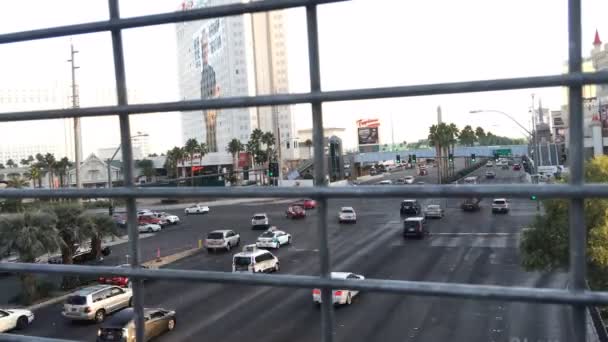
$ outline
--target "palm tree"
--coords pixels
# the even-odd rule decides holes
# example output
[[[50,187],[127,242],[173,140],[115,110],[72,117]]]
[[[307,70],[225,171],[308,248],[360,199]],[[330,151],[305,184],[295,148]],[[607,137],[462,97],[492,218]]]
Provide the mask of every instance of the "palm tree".
[[[238,139],[234,138],[229,142],[229,143],[227,147],[226,146],[226,151],[232,155],[233,161],[233,174],[238,168],[238,156],[240,152],[244,150],[244,145]],[[238,182],[238,178],[237,176],[237,180]]]
[[[111,236],[118,236],[119,232],[116,225],[113,221],[110,216],[104,215],[88,214],[84,213],[79,219],[82,223],[82,227],[86,230],[85,235],[90,236],[91,253],[95,256],[95,260],[100,260],[102,256],[102,241],[104,237]]]
[[[73,164],[67,157],[64,157],[58,161],[55,165],[54,169],[57,174],[59,176],[59,180],[60,188],[64,186],[66,182],[65,181],[68,170]]]
[[[179,179],[179,165],[182,161],[185,156],[185,154],[183,148],[177,147],[177,146],[167,152],[167,157],[169,161],[170,159],[170,163],[175,169],[175,177]]]
[[[465,146],[474,146],[474,144],[477,139],[475,133],[470,125],[466,125],[461,131],[459,135],[459,139],[460,143],[461,144]]]
[[[6,168],[4,164],[2,163],[0,163],[0,169],[5,169]]]
[[[153,161],[148,159],[142,159],[144,160],[136,161],[136,163],[137,167],[141,169],[142,173],[146,178],[146,182],[148,182],[155,174],[155,170]]]
[[[23,211],[22,200],[18,198],[13,199],[6,199],[2,204],[2,209],[7,212],[19,212]],[[29,186],[29,182],[24,178],[17,175],[10,175],[9,173],[6,188],[13,188],[18,189]]]
[[[237,157],[240,152],[243,151],[245,146],[238,139],[234,138],[233,138],[229,143],[227,147],[226,146],[226,151],[232,155],[234,168],[235,170],[238,166],[237,160],[238,161]]]
[[[41,187],[42,175],[42,171],[40,167],[36,164],[34,164],[30,166],[30,168],[29,173],[33,183],[33,187],[35,188],[36,186],[36,182],[38,182],[38,187]]]
[[[62,242],[55,227],[57,219],[52,213],[39,211],[31,212],[27,212],[0,216],[0,249],[3,253],[8,253],[12,252],[18,254],[20,262],[34,263],[38,257],[46,253],[50,253],[58,249],[62,246]],[[37,291],[36,281],[33,274],[25,273],[19,274],[26,302],[30,303],[37,298],[36,289]]]
[[[307,139],[304,143],[306,147],[308,147],[309,154],[309,158],[312,158],[312,149],[313,143],[311,139]]]
[[[7,187],[12,188],[20,189],[21,188],[26,187],[30,185],[30,182],[26,179],[22,177],[16,176],[9,177],[9,178],[7,182]]]
[[[190,161],[191,181],[191,186],[194,186],[194,170],[193,159],[195,154],[199,152],[199,145],[198,141],[194,138],[192,138],[187,140],[185,146],[184,145],[184,150],[189,156]]]
[[[52,205],[46,209],[49,212],[54,213],[57,218],[56,227],[58,232],[58,236],[63,242],[61,249],[62,263],[68,265],[73,264],[73,257],[78,247],[85,239],[89,238],[90,231],[86,229],[83,218],[84,208],[78,204],[64,203]],[[74,287],[75,283],[75,278],[71,276],[64,276],[62,286],[65,289],[70,289]]]
[[[8,159],[6,162],[6,166],[9,168],[13,168],[17,166],[17,165],[12,159]]]

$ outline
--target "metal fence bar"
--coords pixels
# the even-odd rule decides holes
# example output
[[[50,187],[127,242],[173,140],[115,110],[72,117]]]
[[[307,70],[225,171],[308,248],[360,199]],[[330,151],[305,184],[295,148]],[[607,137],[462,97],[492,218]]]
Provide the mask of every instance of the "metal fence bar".
[[[14,43],[18,42],[83,34],[148,26],[222,17],[238,15],[299,7],[305,6],[311,4],[321,4],[345,1],[348,0],[266,0],[209,7],[178,12],[173,12],[149,15],[120,19],[112,19],[105,21],[89,22],[87,23],[40,29],[10,33],[0,35],[0,44]]]
[[[577,293],[586,289],[586,237],[587,231],[584,219],[584,198],[574,198],[570,200],[569,217],[569,287],[571,291]],[[570,136],[569,147],[570,169],[570,185],[582,185],[584,181],[584,170],[583,145],[584,135],[582,125],[583,121],[582,108],[582,86],[572,85],[569,88],[569,124]],[[569,72],[580,72],[582,67],[581,0],[568,0],[569,65]],[[586,307],[582,305],[573,305],[573,331],[575,338],[579,341],[586,341]]]
[[[117,103],[120,105],[127,105],[128,101],[122,34],[121,29],[113,29],[111,33],[115,72],[117,95]],[[129,113],[123,113],[119,115],[121,139],[121,147],[124,163],[124,188],[134,188],[133,174],[133,158],[130,127]],[[140,263],[139,236],[137,221],[137,211],[135,197],[126,197],[128,244],[128,249],[131,256],[131,267],[138,268]],[[133,306],[135,314],[135,325],[136,341],[140,342],[144,342],[143,291],[142,279],[135,278],[131,280],[133,295]],[[109,11],[111,20],[119,20],[120,17],[118,0],[108,0]]]
[[[404,86],[344,90],[316,92],[218,98],[214,99],[179,101],[158,103],[135,104],[124,106],[104,106],[73,109],[56,109],[20,112],[9,112],[0,114],[0,122],[24,121],[42,119],[53,119],[75,117],[107,116],[125,113],[136,114],[181,111],[271,106],[298,104],[317,102],[332,102],[354,100],[376,99],[476,92],[564,86],[579,86],[600,83],[608,83],[608,70],[590,73],[572,73],[559,75],[459,82]]]
[[[439,185],[427,184],[423,185],[395,186],[319,187],[282,188],[274,187],[265,189],[244,187],[240,188],[188,188],[184,187],[176,188],[157,187],[94,189],[3,189],[0,193],[0,198],[115,198],[122,197],[155,198],[161,197],[176,198],[209,197],[238,198],[248,197],[255,198],[270,198],[283,197],[287,198],[314,197],[337,198],[351,198],[361,196],[372,198],[387,197],[440,198],[460,198],[470,196],[484,197],[505,196],[516,198],[528,198],[533,194],[540,198],[608,198],[608,184],[586,183],[588,184],[540,185],[531,184],[527,185]]]
[[[215,283],[225,283],[241,285],[282,287],[307,289],[318,288],[331,288],[335,289],[344,288],[372,292],[453,298],[526,302],[554,304],[608,305],[608,292],[590,291],[586,290],[578,291],[571,291],[566,289],[548,288],[538,288],[433,282],[425,281],[414,281],[379,279],[350,280],[344,279],[326,279],[316,276],[232,273],[215,271],[168,269],[133,269],[104,266],[63,265],[59,264],[46,265],[23,263],[0,263],[0,270],[10,272],[54,274],[97,275],[101,274],[171,281],[185,281]]]
[[[315,185],[320,188],[327,187],[325,167],[326,169],[325,145],[323,123],[322,103],[314,100],[311,104],[312,111],[313,131],[314,153],[314,177]],[[306,12],[308,47],[310,87],[313,93],[321,91],[319,50],[317,12],[316,6],[306,6]],[[328,200],[326,196],[320,196],[316,198],[319,202],[319,214],[317,220],[319,241],[320,259],[320,275],[322,279],[327,279],[331,278],[331,272],[330,253],[327,230]],[[322,300],[321,307],[321,341],[326,342],[333,342],[334,317],[333,304],[333,294],[331,288],[321,288],[321,295]]]

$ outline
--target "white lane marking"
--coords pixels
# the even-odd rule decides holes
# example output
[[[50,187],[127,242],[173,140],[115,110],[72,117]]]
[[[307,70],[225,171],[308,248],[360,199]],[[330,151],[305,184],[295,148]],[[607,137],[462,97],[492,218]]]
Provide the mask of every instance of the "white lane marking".
[[[514,236],[519,234],[520,233],[498,232],[488,232],[484,233],[480,232],[439,232],[437,233],[431,233],[428,235],[435,236]]]

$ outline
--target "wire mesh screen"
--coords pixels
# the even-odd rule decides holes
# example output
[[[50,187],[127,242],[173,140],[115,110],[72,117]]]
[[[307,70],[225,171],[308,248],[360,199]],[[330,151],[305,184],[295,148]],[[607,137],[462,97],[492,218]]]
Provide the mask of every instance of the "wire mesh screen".
[[[119,115],[123,161],[133,161],[129,114],[285,105],[307,103],[312,105],[315,186],[308,188],[219,188],[191,187],[172,188],[138,187],[133,182],[133,163],[124,163],[124,186],[105,189],[5,189],[0,192],[0,198],[122,198],[126,200],[130,261],[132,268],[118,268],[106,266],[48,265],[20,263],[0,263],[0,271],[54,274],[105,275],[128,276],[133,280],[134,306],[136,314],[137,340],[143,341],[143,279],[180,280],[198,282],[322,289],[321,327],[323,341],[329,342],[334,339],[332,332],[333,323],[332,288],[346,288],[364,291],[408,295],[563,304],[573,306],[573,328],[579,342],[585,339],[586,305],[608,304],[608,293],[588,291],[585,286],[586,233],[583,215],[583,200],[589,197],[608,197],[608,185],[583,183],[583,139],[581,90],[583,85],[608,82],[608,72],[581,73],[581,0],[570,0],[568,15],[569,49],[569,69],[567,74],[531,77],[334,91],[322,91],[320,76],[319,43],[317,20],[317,6],[340,0],[265,0],[122,19],[119,14],[118,0],[109,0],[110,20],[0,35],[0,44],[105,31],[111,32],[118,105],[60,110],[46,110],[0,114],[0,122],[64,118]],[[456,185],[395,186],[377,187],[364,186],[339,188],[327,187],[324,170],[323,121],[322,102],[358,100],[546,87],[565,86],[569,89],[570,165],[571,176],[568,184],[547,187],[539,185],[480,185],[463,187]],[[568,289],[549,289],[373,279],[357,280],[330,278],[330,254],[327,229],[327,199],[363,196],[368,198],[391,197],[443,198],[505,196],[527,198],[532,194],[545,198],[566,198],[570,200],[570,285]],[[294,7],[306,7],[311,92],[249,97],[234,97],[128,105],[121,30],[132,28],[284,9]],[[320,276],[242,274],[206,271],[158,269],[152,270],[139,268],[140,260],[135,199],[140,198],[215,198],[270,197],[299,198],[303,196],[315,197],[319,204],[318,223]]]

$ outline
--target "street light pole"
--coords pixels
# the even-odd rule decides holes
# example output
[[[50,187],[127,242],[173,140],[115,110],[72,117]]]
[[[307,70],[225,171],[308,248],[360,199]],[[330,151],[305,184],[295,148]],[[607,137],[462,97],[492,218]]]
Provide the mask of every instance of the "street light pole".
[[[107,164],[108,184],[108,188],[112,188],[111,162],[113,161],[117,154],[120,150],[122,146],[122,144],[120,144],[115,151],[111,157],[111,158],[107,159]],[[112,198],[109,198],[109,215],[111,216],[113,213],[113,205]],[[131,136],[131,140],[132,139],[140,137],[146,137],[149,135],[147,134],[137,134],[139,135]]]
[[[507,113],[502,111],[496,110],[472,110],[468,113],[477,113],[488,112],[501,114],[505,116],[518,125],[529,137],[530,144],[534,145],[533,147],[535,170],[536,171],[538,160],[537,162],[538,154],[538,146],[536,142],[536,131],[534,127],[533,128],[533,131],[528,130],[526,127],[519,122],[513,117]],[[533,127],[535,125],[535,120],[534,112],[532,109]]]

